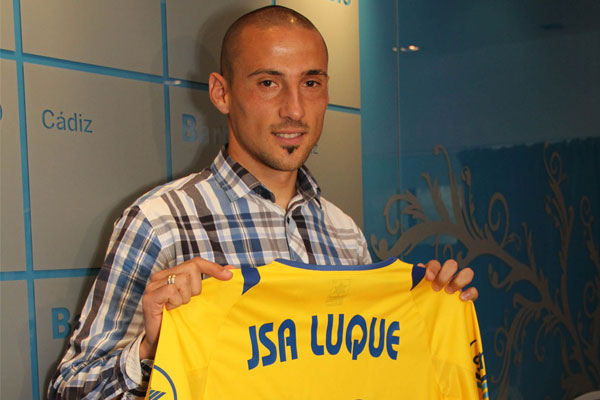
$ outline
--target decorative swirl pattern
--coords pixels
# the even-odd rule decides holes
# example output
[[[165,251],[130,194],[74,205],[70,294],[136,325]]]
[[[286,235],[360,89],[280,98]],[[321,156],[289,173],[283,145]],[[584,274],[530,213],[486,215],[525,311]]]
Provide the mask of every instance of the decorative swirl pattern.
[[[503,361],[499,372],[491,377],[491,382],[497,384],[497,399],[508,398],[510,383],[509,376],[511,366],[523,362],[524,342],[530,331],[534,331],[533,355],[540,362],[545,362],[547,335],[552,335],[560,342],[563,373],[561,383],[564,399],[571,398],[580,393],[600,387],[600,256],[592,234],[593,217],[589,198],[584,196],[579,204],[579,215],[583,228],[583,240],[596,273],[595,278],[584,286],[582,297],[582,309],[577,316],[577,327],[571,313],[567,289],[568,254],[573,229],[574,209],[566,204],[561,187],[567,180],[560,155],[556,152],[547,155],[548,145],[544,145],[543,159],[552,195],[546,198],[545,209],[560,234],[560,245],[558,256],[561,274],[559,286],[552,293],[548,280],[536,264],[531,230],[522,222],[522,236],[509,230],[509,206],[504,195],[494,192],[488,204],[487,222],[481,229],[475,217],[472,190],[471,169],[463,167],[460,175],[463,186],[459,187],[446,149],[441,146],[435,146],[434,155],[443,155],[449,171],[451,213],[442,200],[437,179],[432,179],[428,173],[422,174],[427,184],[438,219],[429,219],[417,197],[409,192],[394,196],[387,203],[384,212],[388,232],[393,235],[402,232],[398,240],[390,247],[385,239],[378,240],[373,234],[370,241],[375,254],[381,259],[409,254],[417,245],[432,237],[436,257],[441,253],[446,257],[451,257],[455,251],[453,245],[439,239],[444,236],[454,237],[466,251],[455,254],[459,265],[465,265],[482,255],[492,255],[508,266],[508,272],[501,277],[491,264],[487,267],[491,286],[509,293],[515,284],[525,282],[535,289],[531,296],[513,292],[513,304],[516,314],[510,321],[505,319],[504,326],[497,329],[494,336],[494,351]],[[528,261],[524,263],[513,257],[508,246],[518,252],[524,244]],[[401,221],[403,216],[410,216],[418,223],[403,231]],[[403,206],[393,222],[390,210],[394,206]]]

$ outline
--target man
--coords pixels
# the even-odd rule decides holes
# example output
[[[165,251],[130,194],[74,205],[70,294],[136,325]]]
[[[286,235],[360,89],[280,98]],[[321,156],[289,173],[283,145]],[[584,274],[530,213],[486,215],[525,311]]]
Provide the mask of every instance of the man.
[[[217,109],[228,116],[229,144],[217,157],[210,168],[155,189],[135,202],[115,225],[105,262],[83,309],[79,327],[74,333],[68,350],[49,388],[49,398],[103,398],[143,396],[157,345],[163,306],[169,309],[186,303],[201,292],[203,275],[227,281],[231,276],[228,268],[266,265],[277,257],[315,264],[369,264],[371,260],[363,234],[351,219],[321,196],[315,180],[303,165],[320,136],[328,99],[327,48],[319,32],[305,17],[285,7],[269,6],[243,16],[230,27],[223,42],[220,73],[211,73],[209,80],[209,96]],[[460,290],[473,279],[473,271],[467,268],[458,272],[455,261],[446,262],[442,268],[436,260],[428,263],[427,277],[438,291],[445,286],[448,293]],[[462,293],[463,299],[475,299],[478,291],[472,287]]]

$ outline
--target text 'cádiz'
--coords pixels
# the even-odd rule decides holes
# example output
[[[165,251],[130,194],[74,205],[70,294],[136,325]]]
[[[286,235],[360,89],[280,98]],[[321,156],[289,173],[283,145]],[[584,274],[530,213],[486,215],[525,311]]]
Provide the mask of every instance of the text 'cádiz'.
[[[92,126],[93,120],[84,118],[82,114],[76,112],[65,114],[61,111],[56,113],[50,109],[45,109],[42,113],[42,125],[49,130],[55,130],[71,132],[88,133],[93,133]]]

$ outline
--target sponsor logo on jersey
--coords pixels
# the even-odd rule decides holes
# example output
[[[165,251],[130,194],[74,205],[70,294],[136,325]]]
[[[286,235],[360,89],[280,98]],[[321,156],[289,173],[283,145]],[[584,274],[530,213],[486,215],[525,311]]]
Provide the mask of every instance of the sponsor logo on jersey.
[[[167,392],[163,392],[156,390],[152,390],[151,388],[149,395],[149,400],[158,400],[162,398],[166,393]]]
[[[489,395],[487,381],[487,376],[485,370],[484,356],[482,352],[478,352],[473,358],[473,362],[477,368],[475,375],[477,385],[481,394],[482,399],[488,399]],[[471,347],[477,343],[477,340],[473,340],[470,344]]]
[[[166,371],[154,364],[151,384],[149,390],[147,400],[177,400],[177,392],[173,381]]]

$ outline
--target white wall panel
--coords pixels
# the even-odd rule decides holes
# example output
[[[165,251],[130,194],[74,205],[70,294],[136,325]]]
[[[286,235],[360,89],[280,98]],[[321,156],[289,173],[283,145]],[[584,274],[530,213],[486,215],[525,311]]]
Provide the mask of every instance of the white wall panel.
[[[219,71],[221,43],[226,30],[230,24],[243,14],[253,9],[272,4],[270,0],[206,0],[202,1],[167,1],[167,21],[169,64],[169,75],[182,79],[207,83],[210,72]]]
[[[114,219],[137,196],[154,185],[165,182],[166,176],[166,157],[164,127],[163,91],[162,85],[35,65],[25,65],[25,71],[33,245],[34,266],[38,269],[96,267],[100,266]]]
[[[32,399],[31,374],[31,368],[28,315],[27,286],[26,282],[20,281],[0,282],[0,313],[2,320],[0,327],[0,399]]]
[[[17,86],[16,63],[9,60],[0,60],[0,150],[1,154],[0,163],[0,219],[2,223],[0,227],[0,271],[13,271],[25,269],[25,250],[24,227],[23,200],[21,170],[21,159],[19,129],[19,119]]]
[[[170,91],[172,162],[173,177],[180,177],[199,170],[210,165],[221,146],[227,142],[227,136],[228,132],[226,118],[212,104],[208,96],[208,92],[183,88],[172,87]]]
[[[325,118],[323,132],[316,148],[310,156],[307,165],[310,170],[318,181],[324,197],[331,201],[352,217],[359,226],[363,226],[362,164],[361,159],[362,150],[361,141],[361,120],[360,115],[328,110]]]
[[[294,9],[309,18],[321,33],[327,43],[329,54],[329,72],[330,78],[329,85],[330,103],[349,107],[360,108],[360,75],[358,9],[358,0],[278,0],[277,4]]]
[[[11,50],[15,50],[14,33],[13,0],[0,0],[0,47],[4,49]]]
[[[39,385],[41,393],[46,393],[49,380],[54,373],[59,362],[66,348],[67,341],[76,325],[86,297],[93,283],[94,279],[90,277],[77,278],[43,279],[37,280],[35,284],[37,342],[38,352]]]
[[[21,4],[23,47],[23,52],[110,67],[162,75],[162,49],[160,1],[133,0],[122,1],[116,0],[90,1],[68,0],[43,1],[23,0]]]

